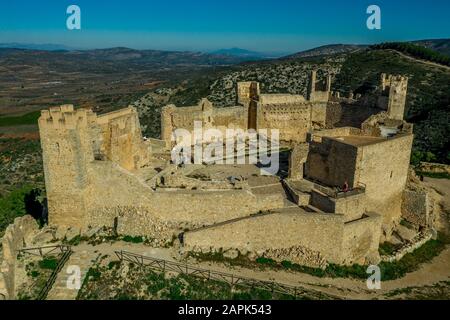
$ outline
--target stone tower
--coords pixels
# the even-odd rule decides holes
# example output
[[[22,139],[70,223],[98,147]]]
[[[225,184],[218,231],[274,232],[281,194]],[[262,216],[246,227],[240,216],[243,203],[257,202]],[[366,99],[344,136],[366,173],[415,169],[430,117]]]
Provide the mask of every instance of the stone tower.
[[[88,163],[94,161],[94,149],[91,128],[92,123],[96,123],[96,115],[91,110],[81,109],[74,111],[73,105],[63,105],[59,107],[53,107],[48,110],[43,110],[38,122],[43,153],[43,159],[49,214],[49,224],[54,225],[83,228],[86,212],[86,199],[89,184],[88,173]]]
[[[387,75],[383,73],[381,76],[381,92],[388,96],[386,108],[390,119],[403,120],[405,111],[407,91],[408,82],[408,78],[403,76],[399,76]]]
[[[405,111],[407,91],[408,79],[407,77],[399,76],[395,76],[391,78],[389,95],[388,106],[388,113],[390,118],[398,120],[403,120]]]
[[[307,95],[307,99],[310,100],[314,100],[315,93],[316,89],[317,73],[317,71],[316,70],[312,70],[310,76],[308,88]]]
[[[253,100],[258,100],[260,93],[260,87],[258,82],[250,81],[246,82],[238,82],[237,85],[237,103],[246,106]]]
[[[331,74],[326,77],[324,82],[321,82],[318,86],[317,79],[317,71],[313,70],[310,75],[310,79],[307,92],[307,98],[309,101],[326,102],[328,101],[330,96],[331,90]]]
[[[172,123],[173,121],[172,116],[173,118],[173,113],[176,107],[175,105],[167,105],[162,108],[161,115],[161,140],[165,141],[166,142],[166,146],[167,148],[171,148],[171,138],[173,129],[173,125]]]

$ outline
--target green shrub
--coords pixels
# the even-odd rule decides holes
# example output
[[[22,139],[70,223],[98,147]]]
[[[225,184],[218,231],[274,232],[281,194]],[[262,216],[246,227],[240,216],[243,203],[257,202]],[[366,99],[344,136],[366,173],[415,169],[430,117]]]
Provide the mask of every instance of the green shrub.
[[[133,243],[142,243],[144,242],[144,238],[141,236],[127,236],[129,235],[122,237],[122,240],[126,242]]]
[[[99,269],[95,267],[91,267],[88,272],[86,276],[87,279],[94,281],[98,281],[100,278],[102,274],[100,270]]]
[[[34,189],[30,186],[25,186],[21,188],[13,191],[6,196],[0,199],[0,237],[2,237],[4,232],[8,225],[12,224],[15,218],[26,215],[27,214],[26,210],[25,199],[26,195],[30,193]]]
[[[120,265],[120,261],[110,261],[108,264],[108,269],[110,270],[114,268],[115,269],[117,269]]]
[[[450,179],[450,174],[449,174],[446,172],[428,172],[416,171],[416,174],[420,176],[420,175],[425,176],[430,178],[439,179]]]
[[[30,274],[32,278],[34,278],[38,277],[40,273],[38,271],[34,270],[30,272]]]
[[[399,247],[400,246],[387,242],[385,242],[379,245],[379,251],[380,255],[392,255]]]
[[[260,257],[256,259],[256,262],[260,264],[267,265],[275,265],[277,264],[275,260],[274,260],[270,258]]]
[[[67,243],[67,244],[71,246],[76,246],[80,244],[82,240],[82,239],[81,235],[78,235],[76,236],[70,240],[65,242]]]
[[[43,269],[55,270],[57,267],[58,263],[58,259],[54,258],[46,258],[40,261],[39,262],[39,267]]]
[[[390,262],[382,262],[379,264],[381,271],[382,276],[382,280],[392,280],[403,277],[408,273],[417,270],[421,264],[427,262],[431,261],[434,257],[441,253],[446,246],[449,242],[447,237],[440,235],[437,240],[431,240],[426,243],[411,253],[406,254],[403,258],[398,261]]]

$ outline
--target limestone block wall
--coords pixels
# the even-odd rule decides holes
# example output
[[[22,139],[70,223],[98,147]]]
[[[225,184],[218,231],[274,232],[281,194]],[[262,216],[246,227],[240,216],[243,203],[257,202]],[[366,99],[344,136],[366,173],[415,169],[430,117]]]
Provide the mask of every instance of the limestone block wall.
[[[250,100],[257,99],[260,94],[260,86],[258,82],[251,81],[247,81],[245,82],[238,82],[237,85],[237,102],[240,104],[244,105],[249,104]]]
[[[325,103],[313,103],[311,107],[311,119],[312,125],[315,125],[315,127],[324,127],[326,126],[327,116],[327,104]]]
[[[179,222],[187,222],[193,225],[208,225],[248,215],[253,213],[258,212],[256,197],[250,192],[243,190],[228,190],[224,191],[212,191],[208,192],[196,191],[191,191],[155,192],[153,196],[154,202],[158,204],[157,209],[159,215],[170,221]],[[177,199],[177,205],[173,206],[173,199]]]
[[[320,181],[322,183],[329,186],[342,186],[347,181],[350,187],[356,187],[357,181],[355,178],[355,167],[358,151],[356,147],[327,137],[323,137],[320,143],[315,142],[311,142],[308,157],[305,168],[306,176],[311,179]]]
[[[364,184],[366,188],[367,210],[379,213],[384,217],[384,225],[392,225],[392,222],[400,218],[403,192],[405,188],[407,179],[413,138],[413,134],[404,134],[376,143],[358,147],[358,155],[355,173],[355,180],[359,183]]]
[[[150,235],[156,238],[171,239],[173,232],[177,230],[204,226],[246,216],[262,210],[267,210],[282,205],[283,198],[272,200],[268,194],[267,201],[262,201],[247,189],[209,191],[197,190],[167,189],[169,190],[160,189],[154,190],[135,175],[110,162],[95,161],[90,168],[92,180],[87,198],[88,217],[82,227],[113,226],[115,217],[117,218],[118,228],[123,234],[132,235]]]
[[[296,180],[303,179],[304,171],[304,166],[308,156],[309,148],[308,144],[304,143],[305,144],[296,144],[292,149],[290,154],[289,163],[289,178]]]
[[[344,264],[351,264],[355,263],[364,265],[369,264],[375,264],[379,262],[380,258],[378,250],[380,241],[381,233],[382,218],[380,215],[373,213],[366,213],[364,218],[348,222],[344,224],[344,235],[342,248],[345,253]]]
[[[388,103],[388,113],[390,118],[399,120],[403,120],[404,116],[406,102],[407,92],[408,78],[400,76],[394,76],[390,78],[389,98]]]
[[[370,239],[361,234],[360,230],[375,230],[377,226],[374,220],[363,219],[355,221],[351,227],[347,227],[342,216],[338,215],[314,213],[307,213],[298,208],[292,208],[270,214],[253,216],[233,222],[198,230],[191,231],[184,234],[184,243],[186,250],[195,252],[226,251],[232,249],[236,249],[243,253],[252,253],[257,256],[266,256],[279,261],[286,260],[313,267],[323,267],[325,262],[352,264],[357,260],[361,261],[362,257],[370,259],[373,255],[373,247],[378,248],[378,237],[376,233]],[[350,240],[353,237],[365,239],[366,245],[354,249]],[[344,245],[350,250],[342,250]],[[367,249],[366,255],[361,251]],[[353,246],[358,246],[357,242]]]
[[[419,170],[424,172],[439,173],[445,173],[450,174],[450,165],[436,163],[422,162],[420,164]]]
[[[199,106],[185,107],[166,106],[163,110],[161,119],[162,123],[162,137],[166,142],[167,145],[171,145],[171,138],[172,132],[176,129],[185,129],[191,132],[194,130],[194,122],[198,121],[202,122],[203,129],[213,128],[219,130],[225,138],[226,129],[239,129],[246,130],[248,127],[248,106],[237,106],[231,107],[215,108],[205,99],[200,102]]]
[[[321,142],[323,137],[335,137],[353,135],[362,135],[361,129],[356,128],[352,127],[338,127],[336,128],[326,129],[314,131],[313,133],[309,135],[308,140],[308,141]]]
[[[13,224],[8,226],[2,239],[1,238],[2,248],[0,252],[0,300],[5,299],[9,300],[15,299],[16,294],[15,281],[15,268],[18,251],[31,242],[32,238],[38,230],[38,224],[31,216],[27,215],[15,219]]]
[[[330,197],[314,189],[311,194],[311,205],[325,212],[330,213],[334,213],[343,215],[346,222],[355,220],[360,218],[366,211],[366,198],[364,193],[358,194],[354,194],[337,198]]]
[[[359,219],[362,215],[362,214],[366,212],[366,196],[364,192],[359,194],[349,195],[348,196],[344,195],[334,200],[335,205],[334,212],[339,214],[343,214],[345,217],[345,221],[351,221]]]
[[[401,206],[402,213],[402,217],[408,221],[416,225],[424,227],[430,226],[431,221],[430,216],[430,200],[427,192],[423,190],[406,190],[403,192],[402,207]]]
[[[311,127],[311,105],[307,104],[274,104],[266,105],[258,104],[257,111],[257,129],[279,129],[280,140],[288,141],[305,142],[307,134]]]
[[[224,135],[226,129],[241,129],[246,130],[248,127],[248,107],[236,106],[234,107],[214,108],[212,113],[212,117],[211,126],[220,130],[221,130]]]
[[[334,261],[340,261],[340,240],[343,235],[342,217],[338,216],[302,213],[297,211],[290,213],[283,212],[251,217],[222,225],[185,233],[184,242],[187,250],[208,252],[221,249],[225,251],[231,249],[236,249],[242,252],[252,252],[262,256],[269,250],[274,252],[289,248],[297,247],[297,249],[303,248],[307,255],[289,256],[283,257],[284,259],[310,266],[322,266],[323,260]]]
[[[263,94],[259,95],[259,101],[261,105],[280,104],[301,104],[306,103],[305,97],[301,95],[287,94]]]
[[[102,143],[100,148],[100,152],[105,155],[107,159],[119,164],[124,168],[131,170],[137,169],[143,165],[148,161],[151,151],[149,145],[145,146],[143,140],[138,115],[135,108],[129,107],[106,114],[98,116],[97,122],[101,127],[101,137],[98,138]]]
[[[329,102],[327,105],[325,125],[329,128],[334,126],[341,120],[343,111],[342,109],[342,105],[341,103],[333,102]]]

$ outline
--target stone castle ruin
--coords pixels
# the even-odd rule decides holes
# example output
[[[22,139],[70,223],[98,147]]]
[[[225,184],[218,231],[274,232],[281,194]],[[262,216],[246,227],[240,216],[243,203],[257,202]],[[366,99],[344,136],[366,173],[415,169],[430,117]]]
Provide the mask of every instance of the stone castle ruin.
[[[142,138],[137,111],[131,107],[107,114],[97,115],[91,111],[67,105],[43,111],[39,120],[49,212],[49,223],[60,228],[75,228],[81,231],[106,226],[113,228],[119,235],[148,236],[161,245],[177,239],[185,252],[232,252],[252,257],[265,256],[279,261],[286,260],[309,266],[322,267],[331,262],[339,264],[376,263],[379,259],[378,247],[380,242],[390,238],[401,217],[413,138],[411,125],[403,120],[408,78],[382,75],[378,90],[366,96],[350,94],[344,98],[331,90],[331,76],[319,84],[313,71],[307,96],[287,94],[262,94],[257,82],[238,82],[236,107],[215,108],[206,98],[194,107],[163,107],[161,140]],[[195,121],[200,121],[205,128],[225,129],[279,129],[282,148],[289,149],[289,166],[287,175],[263,176],[256,164],[200,164],[178,165],[171,163],[172,131],[181,128],[192,130]],[[354,119],[347,115],[357,109],[361,119]]]

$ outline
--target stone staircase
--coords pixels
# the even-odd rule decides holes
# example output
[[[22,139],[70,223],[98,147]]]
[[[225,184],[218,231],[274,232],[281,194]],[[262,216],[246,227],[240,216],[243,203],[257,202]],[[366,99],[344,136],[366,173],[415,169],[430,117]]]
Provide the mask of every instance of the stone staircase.
[[[46,300],[75,300],[78,294],[79,289],[68,288],[67,281],[70,276],[74,274],[72,269],[72,273],[67,273],[69,266],[78,266],[81,272],[81,276],[80,283],[82,284],[85,278],[87,273],[95,260],[97,255],[91,252],[85,251],[80,251],[78,252],[73,252],[71,256],[64,266],[58,275],[53,286],[50,290],[47,296]]]

